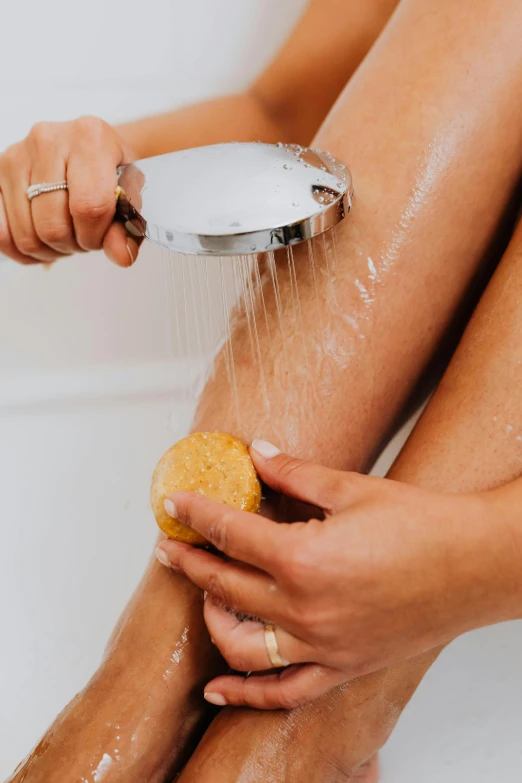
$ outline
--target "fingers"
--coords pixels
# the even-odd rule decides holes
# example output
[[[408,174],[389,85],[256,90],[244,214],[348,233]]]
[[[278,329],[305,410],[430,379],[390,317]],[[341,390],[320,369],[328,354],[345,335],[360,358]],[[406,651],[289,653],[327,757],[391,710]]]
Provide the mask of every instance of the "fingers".
[[[4,203],[1,191],[0,193],[0,254],[10,258],[23,264],[34,264],[39,262],[37,260],[24,255],[18,251],[11,234]]]
[[[173,507],[166,503],[166,509],[171,515],[203,535],[218,549],[232,558],[255,566],[271,573],[271,565],[275,563],[283,550],[288,536],[288,526],[274,522],[261,515],[238,510],[224,504],[203,497],[196,493],[180,493],[171,496],[170,501]]]
[[[250,676],[245,678],[238,676],[221,676],[209,682],[205,689],[205,699],[211,703],[219,705],[246,706],[258,709],[294,709],[321,696],[342,682],[343,676],[334,670],[312,664],[290,667],[275,674]]]
[[[106,255],[112,262],[121,267],[128,267],[133,265],[137,258],[142,240],[129,235],[124,226],[120,223],[112,223],[109,227],[103,239],[103,249]]]
[[[68,192],[64,189],[43,194],[31,200],[30,207],[35,232],[42,243],[58,253],[67,255],[81,250],[75,239],[73,223],[69,210]],[[31,184],[48,183],[65,181],[67,176],[65,155],[62,148],[63,142],[56,124],[43,123],[34,127],[27,139],[32,151],[32,159]]]
[[[265,623],[253,620],[246,620],[242,621],[234,614],[228,611],[218,602],[212,599],[209,594],[204,604],[204,615],[206,624],[213,642],[218,648],[230,667],[238,671],[246,672],[251,671],[263,671],[273,668],[267,649],[265,638]],[[275,631],[279,652],[286,665],[313,661],[313,651],[311,647],[288,633],[280,627],[276,627]]]
[[[108,124],[97,118],[83,117],[73,122],[61,123],[40,123],[34,126],[24,141],[11,147],[0,156],[0,190],[3,194],[0,252],[25,263],[36,261],[52,262],[61,256],[82,250],[96,250],[101,248],[114,216],[116,205],[116,168],[133,154],[124,151],[124,144],[116,132]],[[125,235],[121,227],[111,230],[106,242],[106,252],[119,266],[130,266],[137,257],[139,242]],[[25,191],[30,184],[67,181],[69,190],[59,190],[39,195],[30,202]],[[138,190],[143,179],[143,175],[132,180]]]
[[[354,492],[360,493],[361,485],[366,478],[357,474],[338,471],[295,458],[281,452],[274,446],[264,441],[254,440],[251,447],[251,457],[262,480],[269,486],[276,491],[322,509],[331,515],[343,509],[354,499]]]
[[[83,117],[73,123],[72,133],[75,139],[67,163],[67,179],[69,187],[69,207],[73,222],[76,239],[80,247],[87,251],[101,249],[104,236],[114,217],[116,206],[115,188],[117,183],[116,168],[122,162],[123,152],[112,129],[101,120],[91,117]]]
[[[44,244],[37,235],[33,222],[30,203],[26,191],[30,183],[30,160],[24,150],[23,145],[15,145],[3,153],[0,159],[0,189],[3,197],[5,214],[9,225],[10,235],[15,246],[17,254],[30,259],[49,263],[55,260],[60,255]]]
[[[233,562],[228,562],[209,552],[178,541],[166,540],[159,544],[157,549],[158,559],[165,565],[165,554],[173,569],[184,574],[194,583],[213,597],[221,604],[237,611],[253,615],[273,618],[277,623],[280,619],[280,610],[277,591],[272,589],[273,582],[269,576],[258,570]]]

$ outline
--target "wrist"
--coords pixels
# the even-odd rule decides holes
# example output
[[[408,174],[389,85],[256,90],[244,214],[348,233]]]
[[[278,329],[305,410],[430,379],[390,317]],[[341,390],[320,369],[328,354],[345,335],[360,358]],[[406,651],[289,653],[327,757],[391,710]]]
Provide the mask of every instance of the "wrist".
[[[522,615],[522,480],[519,479],[496,489],[483,493],[482,498],[487,507],[491,528],[491,579],[496,588],[499,600],[498,621],[519,619]]]
[[[516,517],[512,494],[502,489],[460,496],[457,502],[461,504],[458,516],[449,520],[448,541],[453,541],[456,545],[451,547],[455,558],[451,566],[452,580],[456,598],[455,607],[461,622],[460,633],[488,625],[513,619],[520,616],[522,596],[519,575],[522,564],[520,554],[522,547],[520,525],[516,525]]]
[[[140,130],[138,122],[131,122],[112,126],[114,130],[120,139],[125,155],[125,162],[129,163],[147,156],[140,153],[143,143],[141,139],[142,133]]]

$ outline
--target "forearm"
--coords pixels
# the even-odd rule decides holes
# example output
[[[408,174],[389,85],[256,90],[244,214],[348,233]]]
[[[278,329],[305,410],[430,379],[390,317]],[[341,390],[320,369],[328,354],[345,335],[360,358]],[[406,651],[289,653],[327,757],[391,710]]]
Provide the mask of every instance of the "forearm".
[[[312,0],[287,41],[268,66],[257,78],[250,88],[239,94],[224,96],[119,126],[118,130],[140,158],[181,149],[232,141],[255,141],[309,144],[331,106],[380,33],[397,4],[397,0],[367,0],[362,4],[356,0]]]
[[[292,141],[291,134],[275,115],[272,115],[255,94],[249,91],[240,94],[222,97],[174,110],[164,114],[145,118],[119,126],[117,130],[132,148],[138,159],[182,149],[233,141],[261,141],[269,143]]]
[[[522,383],[522,222],[516,230],[504,257],[481,300],[441,383],[390,473],[393,478],[444,492],[481,492],[488,514],[478,522],[477,531],[465,529],[474,523],[467,520],[455,520],[454,537],[463,532],[475,547],[473,556],[460,557],[453,570],[455,578],[466,586],[470,602],[470,627],[519,617],[522,610],[521,556],[522,542],[522,402],[517,391]]]
[[[483,602],[484,608],[482,625],[522,618],[522,477],[488,494],[487,500],[491,507],[489,536],[486,536],[485,558],[490,567],[491,581],[496,590],[492,588]],[[503,556],[494,557],[497,541],[503,538],[505,545]],[[499,598],[494,607],[490,605],[496,594]],[[522,457],[518,458],[522,465]],[[518,473],[522,474],[522,466]],[[486,542],[490,542],[489,548]]]

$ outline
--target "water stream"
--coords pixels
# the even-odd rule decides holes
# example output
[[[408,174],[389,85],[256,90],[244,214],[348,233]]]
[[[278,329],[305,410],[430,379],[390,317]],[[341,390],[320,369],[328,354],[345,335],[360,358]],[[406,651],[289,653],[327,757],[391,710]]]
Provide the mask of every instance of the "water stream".
[[[260,421],[269,419],[274,403],[278,406],[277,417],[292,416],[291,400],[297,399],[291,390],[297,388],[303,399],[317,398],[317,361],[328,354],[327,327],[328,309],[335,309],[335,291],[337,260],[334,235],[331,231],[296,248],[291,247],[275,252],[227,257],[185,256],[164,250],[165,280],[172,355],[186,362],[186,400],[194,404],[210,376],[221,369],[220,394],[225,380],[233,419],[240,430],[245,414],[245,391],[238,386],[244,383],[246,365],[255,382],[255,396]]]

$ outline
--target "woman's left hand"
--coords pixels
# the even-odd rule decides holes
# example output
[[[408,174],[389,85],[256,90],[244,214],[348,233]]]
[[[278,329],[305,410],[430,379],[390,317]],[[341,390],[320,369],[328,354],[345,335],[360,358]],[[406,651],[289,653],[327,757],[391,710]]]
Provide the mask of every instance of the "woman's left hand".
[[[336,471],[288,457],[264,442],[254,441],[251,454],[262,481],[277,491],[319,508],[323,519],[284,524],[219,504],[194,493],[176,493],[166,504],[167,511],[202,534],[228,558],[169,539],[158,547],[159,560],[182,572],[207,593],[203,612],[212,639],[232,669],[244,672],[263,672],[274,666],[268,655],[265,622],[274,624],[279,655],[289,667],[261,676],[220,676],[209,683],[204,691],[208,701],[217,704],[247,705],[261,709],[292,708],[316,698],[337,685],[435,647],[472,628],[512,616],[513,606],[510,570],[505,568],[513,553],[512,532],[495,513],[493,494],[441,495],[389,480]],[[261,620],[237,618],[236,611]]]

